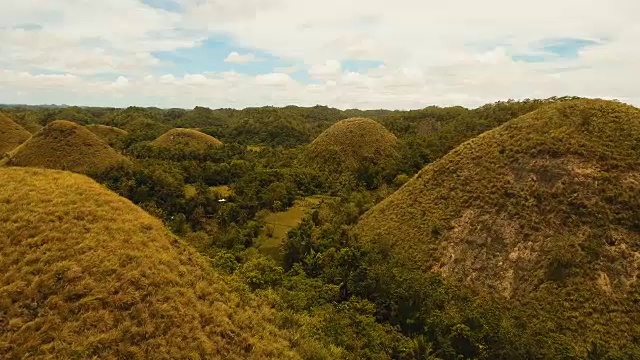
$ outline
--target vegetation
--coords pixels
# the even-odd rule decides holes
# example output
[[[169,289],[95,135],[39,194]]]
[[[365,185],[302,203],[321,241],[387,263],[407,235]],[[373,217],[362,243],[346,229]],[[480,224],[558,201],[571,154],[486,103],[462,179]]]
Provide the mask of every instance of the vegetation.
[[[315,139],[309,146],[303,159],[316,168],[326,173],[339,175],[348,174],[355,176],[372,187],[376,186],[384,179],[393,178],[393,171],[399,156],[397,147],[398,143],[396,136],[389,132],[380,124],[370,119],[358,118],[353,118],[337,122]]]
[[[0,191],[0,270],[3,275],[0,281],[0,354],[4,358],[114,358],[147,359],[221,358],[234,359],[257,358],[298,358],[290,349],[285,336],[271,322],[273,312],[230,278],[213,272],[206,260],[169,233],[159,221],[85,177],[64,172],[30,169],[1,169],[0,175],[3,185]]]
[[[300,225],[305,216],[309,215],[312,210],[319,205],[322,199],[317,197],[309,197],[295,201],[290,208],[284,211],[276,212],[264,211],[266,212],[256,215],[263,228],[258,241],[258,247],[262,253],[269,255],[277,259],[281,259],[280,252],[283,243],[287,238],[288,232],[292,229]]]
[[[519,327],[522,348],[499,356],[510,358],[530,356],[525,350],[529,345],[545,358],[560,358],[569,354],[578,357],[585,357],[593,344],[607,344],[616,348],[629,348],[638,342],[640,313],[635,304],[639,295],[635,281],[637,266],[635,259],[640,252],[640,181],[640,110],[627,105],[599,100],[577,100],[548,106],[517,119],[465,143],[421,172],[401,189],[363,216],[356,229],[361,242],[383,250],[389,260],[379,267],[374,265],[374,272],[394,271],[396,276],[411,278],[433,272],[486,296],[495,296],[513,311],[505,320]],[[406,295],[419,304],[430,300],[422,297],[420,285],[412,284]],[[411,321],[427,324],[428,320],[415,309]],[[484,338],[473,351],[478,357],[481,348],[491,344]]]
[[[8,117],[0,112],[0,157],[14,149],[23,143],[31,137],[31,134],[19,125],[14,122]]]
[[[46,126],[27,141],[10,153],[8,164],[12,166],[33,167],[67,170],[80,173],[100,173],[117,164],[126,163],[127,159],[118,153],[90,131],[80,125],[66,121],[54,121]]]
[[[102,217],[88,212],[115,202],[133,206],[82,177],[66,174],[90,187],[72,187],[53,176],[41,188],[50,195],[19,196],[30,205],[0,198],[0,212],[28,214],[29,207],[56,209],[34,220],[33,230],[16,230],[13,219],[0,224],[0,231],[11,231],[8,239],[40,239],[38,233],[71,234],[70,245],[50,253],[51,245],[40,247],[43,261],[9,263],[4,280],[15,284],[15,273],[32,280],[33,269],[44,269],[51,254],[63,254],[63,264],[88,263],[96,267],[87,273],[110,277],[112,258],[129,254],[122,271],[152,264],[144,276],[158,272],[159,279],[120,276],[104,282],[116,289],[152,284],[150,291],[161,296],[170,324],[160,315],[134,329],[102,335],[85,351],[86,338],[65,336],[83,328],[75,310],[64,314],[70,327],[58,332],[64,321],[38,328],[49,312],[29,315],[32,291],[0,284],[0,294],[11,294],[10,301],[0,300],[0,331],[52,331],[56,334],[20,347],[43,352],[52,349],[45,339],[64,338],[57,346],[83,350],[79,353],[45,353],[40,357],[131,358],[150,347],[158,347],[139,357],[358,359],[631,359],[640,358],[636,278],[639,238],[638,109],[618,103],[570,98],[552,98],[544,100],[504,101],[474,109],[430,107],[412,111],[342,111],[322,106],[243,109],[192,109],[57,107],[11,107],[3,109],[19,124],[49,125],[62,118],[79,125],[102,125],[122,128],[128,133],[111,144],[130,160],[125,164],[112,163],[99,172],[88,172],[95,180],[160,219],[173,235],[152,235],[138,235],[137,220],[151,219],[140,210],[110,211],[106,222],[117,232],[92,233]],[[191,147],[198,140],[175,146],[155,146],[154,140],[174,128],[193,128],[225,142],[216,146]],[[0,357],[29,357],[13,345],[13,338],[0,338]],[[93,302],[72,293],[54,298],[74,310]],[[182,334],[146,338],[147,334],[168,325],[192,333],[187,340]],[[75,246],[77,234],[86,227],[97,241]],[[170,248],[132,247],[165,236]],[[9,312],[34,321],[7,328]],[[194,314],[212,314],[220,323],[193,321]],[[194,263],[195,268],[175,265],[173,254]],[[78,204],[57,206],[56,198],[73,197]],[[121,246],[109,245],[129,232],[135,234]],[[138,316],[137,305],[126,305],[122,314]],[[24,305],[20,312],[11,307],[25,296]],[[24,171],[24,176],[45,179],[37,172]],[[190,322],[179,324],[173,309]],[[117,335],[127,339],[114,350]],[[96,260],[85,259],[95,246]],[[89,320],[96,319],[92,312],[80,312]],[[209,340],[216,345],[211,353],[205,345]],[[48,145],[41,147],[40,156],[48,154]],[[132,294],[135,304],[147,301]],[[122,251],[106,255],[106,247]],[[66,280],[55,291],[64,291]],[[105,159],[97,153],[92,161]],[[22,182],[20,175],[8,180]]]
[[[117,145],[128,133],[127,131],[111,126],[92,124],[85,127],[88,129],[100,138],[111,146]]]
[[[222,145],[220,141],[213,137],[192,129],[188,129],[176,128],[178,129],[173,129],[165,133],[156,139],[152,144],[161,147],[183,147],[198,151],[206,150],[210,147],[214,147]]]

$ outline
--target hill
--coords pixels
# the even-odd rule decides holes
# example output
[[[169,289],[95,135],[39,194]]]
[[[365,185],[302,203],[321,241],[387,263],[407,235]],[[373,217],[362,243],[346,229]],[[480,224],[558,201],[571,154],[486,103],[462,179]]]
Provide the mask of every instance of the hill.
[[[156,139],[152,144],[159,147],[176,148],[186,148],[198,151],[203,151],[211,147],[221,146],[223,144],[218,139],[193,129],[176,128],[165,133]]]
[[[208,262],[168,232],[160,222],[131,203],[84,176],[60,171],[33,169],[5,168],[0,170],[0,243],[0,318],[0,357],[14,359],[23,358],[180,359],[200,359],[295,358],[283,337],[267,320],[273,316],[273,311],[257,302],[248,291],[233,288],[234,279],[215,273]]]
[[[30,122],[23,123],[25,122],[19,124],[31,134],[34,134],[41,130],[44,127],[36,123]]]
[[[545,347],[570,344],[578,354],[585,355],[592,342],[607,344],[616,348],[628,347],[636,342],[640,333],[639,287],[640,259],[640,110],[631,106],[603,100],[575,100],[547,106],[520,117],[463,144],[441,159],[426,167],[399,190],[364,215],[355,230],[361,242],[385,249],[391,254],[394,271],[414,275],[436,273],[479,294],[503,301],[514,311],[509,321],[521,324],[521,337],[529,335],[540,340],[538,351]]]
[[[370,165],[377,168],[387,168],[398,158],[397,145],[397,138],[384,127],[376,121],[364,118],[350,118],[336,123],[323,132],[309,145],[305,155],[305,160],[317,168],[336,173],[355,173],[365,165]]]
[[[86,128],[110,145],[116,144],[117,140],[127,135],[128,133],[127,131],[114,127],[103,125],[97,125],[87,125]]]
[[[0,157],[4,154],[11,151],[23,143],[31,137],[31,133],[30,133],[12,120],[4,114],[0,113]]]
[[[58,120],[50,123],[33,136],[26,142],[9,154],[10,159],[7,165],[25,167],[35,167],[66,170],[81,173],[94,173],[103,171],[117,163],[129,161],[121,155],[85,127],[71,122]]]

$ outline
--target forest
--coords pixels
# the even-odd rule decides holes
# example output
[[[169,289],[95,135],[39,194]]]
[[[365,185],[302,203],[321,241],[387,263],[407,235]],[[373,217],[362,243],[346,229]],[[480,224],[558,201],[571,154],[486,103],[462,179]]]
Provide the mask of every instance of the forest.
[[[539,109],[579,100],[570,96],[550,99],[495,102],[474,109],[433,106],[411,111],[369,110],[340,110],[324,106],[247,108],[242,110],[198,107],[193,109],[58,107],[7,106],[1,110],[29,132],[36,133],[54,121],[63,120],[83,126],[114,127],[124,131],[104,133],[103,140],[129,160],[86,172],[91,178],[161,220],[171,232],[198,251],[216,271],[233,276],[277,310],[277,325],[297,335],[290,345],[304,359],[640,359],[640,336],[637,326],[627,329],[636,340],[617,342],[615,332],[589,327],[581,334],[569,335],[551,328],[552,320],[537,316],[534,309],[545,308],[545,314],[562,311],[558,304],[530,298],[517,305],[505,298],[478,291],[438,272],[415,272],[383,237],[361,227],[374,227],[388,215],[366,215],[400,189],[407,189],[423,168],[457,154],[470,140]],[[195,129],[222,142],[201,147],[191,146],[189,141],[162,146],[156,139],[175,128]],[[323,152],[332,130],[350,118],[367,118],[378,124],[368,124],[371,138],[348,132],[330,152]],[[556,279],[577,266],[571,256],[557,255],[555,272],[542,274],[549,283],[560,284]],[[441,238],[450,232],[449,222],[432,220],[427,231],[430,238]],[[619,213],[616,222],[626,230],[640,225],[640,218],[625,217]],[[637,194],[615,195],[628,202],[620,206],[635,207]],[[585,208],[567,203],[573,214],[587,214]],[[356,147],[375,146],[359,159]],[[556,174],[549,171],[536,173],[539,178]],[[503,198],[516,199],[519,195],[505,193]],[[485,154],[468,151],[481,160]],[[407,204],[417,201],[409,197],[402,200]],[[627,165],[620,161],[608,169]],[[583,336],[584,342],[576,343],[576,336]],[[571,249],[561,246],[557,254]],[[580,313],[575,316],[588,318],[590,314]],[[11,154],[4,155],[11,166]],[[634,292],[636,304],[640,293]],[[541,141],[536,149],[546,146]]]

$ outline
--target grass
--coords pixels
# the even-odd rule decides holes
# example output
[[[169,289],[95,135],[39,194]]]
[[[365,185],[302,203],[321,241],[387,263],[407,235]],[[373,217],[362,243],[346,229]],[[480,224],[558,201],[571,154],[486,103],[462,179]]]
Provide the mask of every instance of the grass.
[[[590,341],[594,340],[617,346],[631,345],[639,332],[640,310],[634,302],[638,296],[637,277],[640,273],[636,260],[640,256],[640,110],[624,104],[601,100],[578,100],[547,106],[505,124],[463,144],[436,162],[426,167],[398,191],[365,214],[357,226],[356,233],[364,244],[380,244],[391,249],[394,265],[416,274],[434,271],[482,294],[496,296],[524,312],[531,328],[546,336],[552,334],[566,339],[584,353]]]
[[[41,130],[44,127],[34,122],[21,122],[20,125],[26,130],[32,134],[34,134]]]
[[[397,149],[397,138],[382,125],[370,119],[358,118],[353,118],[340,121],[333,125],[316,138],[309,146],[306,153],[305,161],[327,171],[338,173],[356,172],[363,164],[378,166],[385,165],[396,160],[398,156]]]
[[[112,145],[119,139],[127,135],[129,133],[126,131],[115,127],[103,125],[88,125],[85,127],[107,143]]]
[[[219,140],[211,136],[192,129],[177,128],[168,131],[156,139],[153,144],[160,147],[183,147],[199,151],[203,151],[211,147],[221,146],[223,144]]]
[[[37,120],[37,115],[36,117],[22,114],[22,116],[14,114],[8,113],[0,113],[1,114],[7,117],[15,122],[19,125],[24,129],[33,134],[37,133],[43,126],[39,124]]]
[[[118,163],[129,161],[113,149],[89,130],[82,126],[68,121],[53,121],[9,154],[8,166],[34,167],[66,170],[81,173],[101,172]]]
[[[197,193],[197,190],[195,185],[188,184],[184,186],[184,194],[187,199],[189,199],[195,197]]]
[[[247,150],[254,151],[258,152],[263,150],[263,149],[267,148],[267,146],[257,145],[247,145]]]
[[[226,185],[223,185],[219,186],[214,186],[209,188],[210,191],[213,192],[220,194],[223,197],[227,197],[231,195],[232,191],[230,187]],[[192,198],[197,195],[197,190],[195,185],[187,184],[184,188],[184,193],[187,198]]]
[[[0,114],[0,157],[6,153],[11,151],[26,141],[31,137],[31,133],[30,133],[12,120],[7,116],[1,113]]]
[[[0,274],[0,357],[7,359],[35,358],[78,359],[210,359],[215,358],[234,359],[297,358],[286,342],[287,336],[271,324],[275,312],[260,302],[233,277],[213,272],[209,262],[172,235],[162,223],[131,203],[84,176],[60,171],[34,169],[2,168],[0,175]]]
[[[282,212],[271,212],[265,218],[263,222],[264,228],[260,235],[258,248],[260,252],[276,259],[280,259],[280,248],[286,238],[288,231],[299,225],[303,219],[314,207],[322,202],[323,198],[318,196],[313,196],[300,199],[295,201],[294,205],[287,210]]]
[[[229,186],[225,185],[220,185],[222,186],[216,186],[210,187],[210,191],[215,192],[219,194],[223,197],[229,197],[233,192],[231,188]]]

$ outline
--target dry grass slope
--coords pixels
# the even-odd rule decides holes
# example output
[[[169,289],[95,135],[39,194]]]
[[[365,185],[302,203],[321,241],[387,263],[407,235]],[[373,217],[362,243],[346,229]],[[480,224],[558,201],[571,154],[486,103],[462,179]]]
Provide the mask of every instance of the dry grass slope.
[[[45,168],[65,170],[81,173],[101,172],[117,163],[129,161],[121,155],[85,127],[68,121],[53,121],[46,126],[10,154],[10,159],[8,164],[12,166]]]
[[[317,137],[309,146],[306,153],[305,160],[315,165],[319,168],[339,172],[352,172],[357,171],[358,167],[365,163],[376,166],[385,165],[396,160],[398,155],[396,147],[398,139],[382,125],[372,120],[363,118],[352,118],[337,122]]]
[[[59,171],[35,169],[3,168],[0,172],[0,273],[0,359],[200,359],[295,358],[284,338],[269,321],[273,311],[259,304],[252,295],[239,288],[233,290],[234,279],[214,273],[207,261],[169,233],[160,222],[128,201],[110,192],[85,176]]]
[[[127,131],[114,127],[103,125],[87,125],[86,128],[110,145],[115,143],[119,139],[127,135],[128,133]]]
[[[186,148],[198,151],[203,151],[211,147],[215,147],[223,145],[223,143],[217,139],[211,136],[196,130],[180,128],[176,128],[165,133],[156,139],[153,144],[160,147],[179,147]]]
[[[26,141],[31,137],[31,134],[4,114],[0,113],[0,156],[11,151]]]
[[[28,131],[32,134],[35,134],[43,128],[43,126],[33,122],[27,122],[20,125],[24,128],[24,129]]]
[[[519,118],[463,144],[440,160],[425,168],[398,191],[367,213],[358,224],[356,231],[363,243],[383,243],[391,248],[395,261],[409,271],[425,272],[436,271],[482,293],[501,294],[509,303],[518,304],[541,326],[540,332],[558,333],[574,340],[575,345],[583,348],[594,339],[621,346],[628,345],[640,334],[640,309],[635,302],[640,296],[640,109],[623,104],[601,100],[578,100],[549,106]]]

